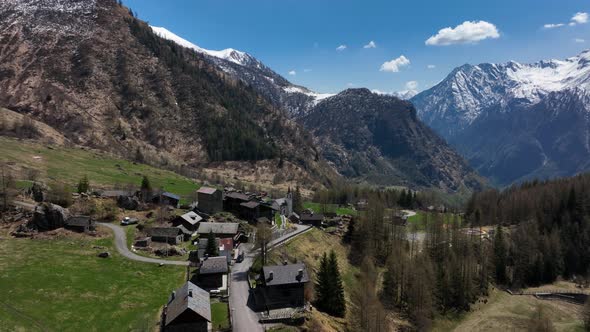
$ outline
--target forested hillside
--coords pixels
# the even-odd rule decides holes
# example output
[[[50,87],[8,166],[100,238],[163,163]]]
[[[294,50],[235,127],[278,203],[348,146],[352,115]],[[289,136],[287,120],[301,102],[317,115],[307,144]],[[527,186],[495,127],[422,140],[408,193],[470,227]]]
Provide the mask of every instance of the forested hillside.
[[[552,282],[558,277],[587,276],[590,268],[590,173],[574,177],[543,182],[535,181],[512,187],[502,192],[491,190],[474,194],[467,207],[467,216],[474,224],[497,225],[504,226],[505,231],[496,233],[496,265],[501,270],[501,265],[508,265],[507,271],[501,271],[496,278],[513,286],[524,286]]]

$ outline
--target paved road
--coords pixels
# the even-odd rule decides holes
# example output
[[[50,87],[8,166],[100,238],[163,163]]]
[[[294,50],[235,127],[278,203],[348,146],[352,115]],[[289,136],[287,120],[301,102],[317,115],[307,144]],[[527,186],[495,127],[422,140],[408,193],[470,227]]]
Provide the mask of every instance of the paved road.
[[[127,242],[125,230],[121,227],[117,225],[106,223],[97,223],[100,225],[104,226],[113,230],[115,238],[115,246],[118,252],[123,256],[131,260],[149,263],[152,263],[168,265],[177,265],[186,266],[190,263],[187,261],[177,261],[158,259],[141,256],[136,254],[129,250],[127,246]]]
[[[237,263],[232,267],[231,276],[230,296],[229,301],[232,318],[233,332],[257,332],[264,331],[263,325],[259,323],[257,314],[248,307],[248,299],[250,289],[248,283],[248,272],[259,250],[253,250],[253,244],[246,243],[239,246],[240,251],[244,252],[244,259],[241,263]],[[295,225],[297,230],[274,240],[268,244],[270,248],[287,242],[297,236],[311,229],[311,226],[299,225]]]
[[[407,217],[411,217],[417,214],[415,211],[409,210],[402,210],[402,211]]]

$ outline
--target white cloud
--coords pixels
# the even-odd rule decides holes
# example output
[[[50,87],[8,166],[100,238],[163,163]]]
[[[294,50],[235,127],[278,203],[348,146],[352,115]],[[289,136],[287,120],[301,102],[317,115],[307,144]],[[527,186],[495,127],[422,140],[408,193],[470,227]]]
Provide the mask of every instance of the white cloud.
[[[303,71],[306,73],[310,72],[313,70],[311,69],[304,69]]]
[[[562,27],[565,25],[562,23],[558,23],[556,24],[545,24],[543,27],[543,28],[548,29],[552,29]]]
[[[399,72],[400,68],[406,66],[410,64],[410,60],[403,55],[399,57],[383,63],[380,68],[380,71],[391,72]]]
[[[288,72],[289,75],[294,76],[296,75],[296,71],[294,70],[292,70]]]
[[[433,69],[437,67],[436,66],[432,64],[431,64],[427,65],[428,70],[429,69]]]
[[[376,48],[377,46],[375,42],[371,40],[368,44],[364,45],[363,48],[368,49],[372,48]]]
[[[356,84],[352,83],[348,82],[350,83],[347,83],[348,88],[349,87],[352,87]]]
[[[570,25],[580,24],[584,24],[588,22],[589,18],[588,13],[584,12],[578,12],[572,16],[571,20]]]
[[[346,49],[348,47],[345,45],[340,45],[335,49],[338,51],[342,51]]]
[[[411,90],[416,90],[418,87],[418,82],[416,81],[408,81],[405,86],[406,86],[406,89]]]
[[[575,37],[574,42],[579,43],[585,43],[585,39],[580,38],[576,38]]]
[[[495,39],[500,37],[498,30],[494,24],[484,21],[466,21],[454,28],[448,27],[439,30],[437,34],[427,39],[425,43],[426,45],[447,46],[447,45],[460,44],[475,43],[482,40],[490,38]]]

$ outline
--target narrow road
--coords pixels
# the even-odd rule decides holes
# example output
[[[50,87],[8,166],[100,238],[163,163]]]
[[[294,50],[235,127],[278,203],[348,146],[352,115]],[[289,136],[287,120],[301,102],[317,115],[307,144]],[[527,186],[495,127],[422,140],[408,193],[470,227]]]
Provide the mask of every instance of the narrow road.
[[[123,256],[131,260],[150,263],[169,265],[176,265],[185,266],[189,265],[189,261],[177,261],[158,259],[141,256],[136,254],[129,250],[127,246],[127,242],[125,230],[120,226],[108,223],[98,223],[98,225],[104,226],[113,230],[115,239],[115,246],[118,252]]]
[[[258,332],[265,331],[261,323],[260,325],[258,316],[248,305],[248,301],[250,290],[248,276],[248,272],[259,250],[254,250],[253,244],[249,243],[244,243],[237,248],[244,253],[244,260],[240,263],[235,263],[231,272],[231,284],[229,301],[233,330],[235,332]],[[301,225],[295,225],[297,230],[276,239],[269,243],[269,248],[280,245],[306,232],[312,228],[311,226]]]

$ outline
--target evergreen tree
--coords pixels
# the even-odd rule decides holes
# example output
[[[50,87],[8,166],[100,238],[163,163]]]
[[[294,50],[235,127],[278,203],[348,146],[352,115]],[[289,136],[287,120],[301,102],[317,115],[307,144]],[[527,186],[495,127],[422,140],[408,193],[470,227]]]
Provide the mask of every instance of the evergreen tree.
[[[496,233],[494,239],[494,257],[495,275],[495,279],[498,284],[504,284],[506,281],[506,275],[507,253],[506,242],[504,238],[502,227],[499,224],[496,229]]]
[[[148,201],[152,193],[152,188],[148,177],[144,175],[142,179],[140,190],[142,198],[144,201],[144,202]]]
[[[299,214],[300,213],[304,210],[303,203],[303,199],[300,190],[299,186],[297,184],[293,197],[293,211]]]
[[[84,175],[79,181],[77,187],[77,192],[80,193],[86,193],[89,191],[90,187],[89,181],[87,175]]]
[[[214,234],[211,230],[207,236],[207,245],[205,253],[210,257],[214,257],[219,256],[219,251],[216,239]]]
[[[325,252],[320,260],[320,264],[316,279],[315,287],[316,299],[315,304],[318,309],[322,311],[326,311],[328,307],[328,299],[331,293],[330,286],[331,288],[328,262],[328,258]]]
[[[349,244],[351,243],[354,236],[355,228],[355,218],[352,218],[349,223],[348,226],[347,230],[342,239],[344,243]]]
[[[330,294],[330,309],[329,313],[336,316],[344,317],[346,310],[346,302],[344,294],[344,289],[336,255],[333,249],[330,253],[328,261],[328,269],[330,276],[332,294]]]

